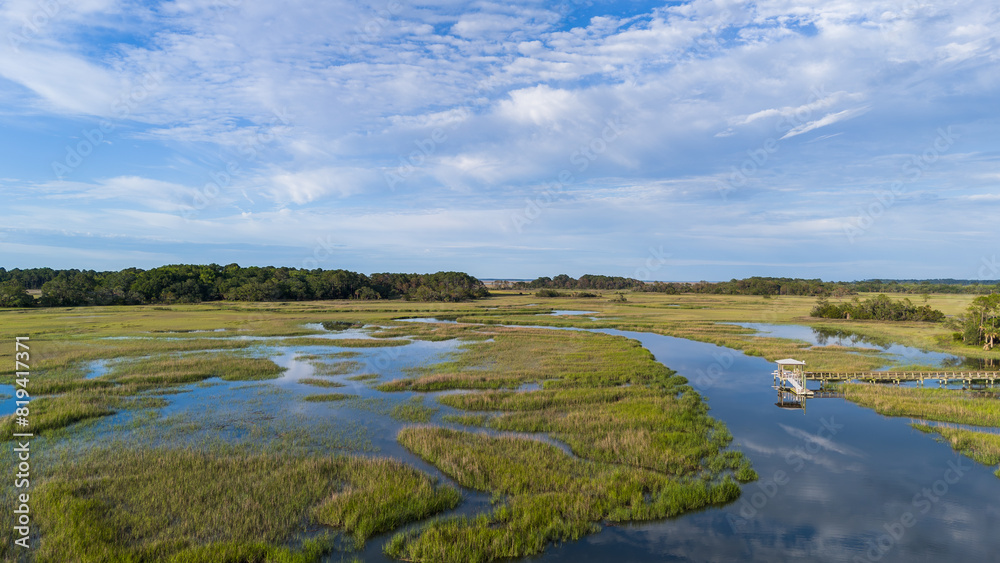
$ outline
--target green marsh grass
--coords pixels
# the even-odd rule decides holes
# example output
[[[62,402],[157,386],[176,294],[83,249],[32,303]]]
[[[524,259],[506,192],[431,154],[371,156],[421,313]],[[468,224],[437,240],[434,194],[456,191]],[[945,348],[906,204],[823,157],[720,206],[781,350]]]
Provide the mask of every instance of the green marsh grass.
[[[410,561],[491,561],[540,553],[549,543],[574,540],[599,529],[599,521],[621,522],[664,518],[705,506],[730,502],[739,496],[739,485],[728,479],[715,484],[703,479],[675,479],[657,472],[611,464],[595,463],[572,457],[555,447],[538,441],[509,437],[494,437],[433,427],[406,428],[397,436],[401,444],[439,468],[463,486],[505,495],[506,501],[491,512],[471,519],[463,517],[432,521],[420,529],[396,535],[385,547],[388,555]]]
[[[471,426],[484,426],[488,419],[488,415],[476,414],[448,414],[442,416],[442,420],[446,422]]]
[[[380,376],[376,373],[365,373],[351,376],[345,378],[346,380],[355,381],[368,381],[376,379]]]
[[[372,535],[395,529],[408,522],[419,520],[457,506],[461,499],[460,493],[453,487],[446,485],[437,485],[431,478],[417,470],[396,460],[353,458],[345,461],[342,471],[347,484],[329,496],[311,512],[314,518],[321,523],[344,529],[351,534],[359,546]]]
[[[333,546],[330,536],[295,542],[312,522],[332,526],[361,543],[373,533],[390,530],[416,519],[453,507],[460,496],[452,487],[435,485],[430,478],[396,460],[318,456],[304,456],[220,448],[214,451],[99,449],[52,469],[52,475],[38,485],[33,508],[42,535],[35,556],[40,561],[316,561]],[[401,491],[397,484],[408,484]]]
[[[523,383],[545,381],[545,386],[576,385],[603,386],[648,381],[653,373],[662,374],[669,371],[660,364],[651,361],[653,356],[636,341],[594,333],[496,327],[491,327],[483,331],[492,337],[491,341],[463,344],[450,360],[417,370],[418,377],[387,382],[378,388],[384,391],[408,390],[429,391],[452,389],[486,389],[515,388]]]
[[[119,383],[132,383],[143,386],[153,387],[186,384],[216,377],[228,381],[247,381],[273,379],[279,377],[286,369],[275,364],[272,360],[220,352],[218,353],[200,353],[180,356],[170,355],[160,355],[117,363],[104,378]]]
[[[355,395],[340,393],[326,393],[324,394],[312,394],[302,397],[302,400],[310,402],[329,402],[342,401],[351,398],[358,397]]]
[[[355,361],[343,361],[331,363],[330,362],[314,361],[310,362],[314,367],[314,375],[321,376],[334,376],[348,374],[359,370],[364,367],[363,363]]]
[[[477,325],[462,325],[406,322],[396,326],[383,328],[371,334],[375,338],[405,338],[413,340],[434,341],[441,341],[453,339],[468,340],[481,340],[488,337],[476,331]]]
[[[343,387],[346,385],[340,382],[328,380],[329,379],[306,378],[298,379],[298,383],[308,385],[319,387],[325,387],[330,388]]]
[[[837,385],[833,388],[842,391],[846,399],[887,416],[920,418],[935,421],[984,426],[1000,426],[1000,402],[991,397],[975,396],[961,390],[933,388],[911,388],[879,384],[852,383]]]
[[[31,400],[28,406],[30,426],[24,427],[16,424],[17,415],[11,415],[0,418],[0,440],[13,440],[13,433],[27,432],[44,435],[47,431],[66,427],[79,421],[111,415],[115,413],[108,398],[98,394],[74,392],[51,397],[44,397]]]
[[[119,359],[180,352],[191,352],[212,349],[241,349],[250,347],[251,343],[247,341],[231,340],[187,339],[170,339],[162,337],[115,340],[104,340],[84,339],[49,341],[51,340],[31,339],[33,365],[33,369],[46,376],[51,375],[55,378],[64,378],[57,371],[61,369],[73,372],[79,371],[81,362],[106,359],[119,360]]]
[[[321,353],[299,354],[296,359],[307,361],[330,359],[348,359],[358,357],[362,355],[359,351],[347,350],[346,351],[342,351],[327,353]]]
[[[439,409],[435,407],[429,407],[425,405],[421,396],[416,396],[407,401],[398,404],[393,407],[389,414],[394,419],[407,422],[429,422],[433,416]]]
[[[1000,435],[996,434],[962,429],[914,423],[913,427],[925,433],[936,433],[955,450],[982,464],[993,466],[1000,464]],[[1000,478],[1000,467],[994,473]]]
[[[410,344],[410,340],[380,339],[374,339],[348,338],[334,339],[314,337],[298,337],[281,340],[281,344],[285,346],[328,346],[352,348],[364,348],[404,346]]]
[[[392,404],[388,399],[381,397],[373,397],[363,398],[359,396],[352,396],[345,405],[350,408],[382,415],[389,415],[392,409]]]

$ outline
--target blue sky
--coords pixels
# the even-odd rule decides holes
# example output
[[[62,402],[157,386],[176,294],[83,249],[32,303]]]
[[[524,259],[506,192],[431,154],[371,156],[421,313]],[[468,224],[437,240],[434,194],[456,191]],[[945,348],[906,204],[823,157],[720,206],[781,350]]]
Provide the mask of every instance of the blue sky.
[[[334,268],[366,272],[462,270],[483,278],[595,273],[665,280],[715,280],[766,274],[845,280],[871,278],[1000,278],[996,246],[1000,205],[1000,13],[989,2],[904,0],[620,2],[598,0],[463,2],[445,0],[341,2],[10,0],[0,4],[0,266],[114,269],[184,262]]]

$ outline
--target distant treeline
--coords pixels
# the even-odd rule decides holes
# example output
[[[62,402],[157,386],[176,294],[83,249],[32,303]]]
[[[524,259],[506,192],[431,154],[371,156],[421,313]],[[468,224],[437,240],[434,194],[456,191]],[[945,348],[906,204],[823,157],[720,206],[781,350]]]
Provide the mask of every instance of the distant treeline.
[[[896,302],[882,293],[874,297],[862,300],[856,297],[850,301],[838,304],[832,303],[821,297],[811,312],[811,316],[824,318],[862,320],[903,321],[914,321],[937,322],[944,320],[944,313],[927,305],[916,306],[907,297]]]
[[[172,265],[146,270],[131,268],[119,271],[55,270],[48,268],[0,270],[0,306],[17,307],[36,305],[47,306],[121,305],[159,303],[190,303],[221,300],[240,301],[317,300],[336,299],[402,299],[422,301],[460,301],[485,297],[490,295],[480,280],[462,272],[440,272],[432,274],[379,273],[368,275],[342,270],[310,270],[281,267],[241,267],[235,263],[225,266],[211,265]],[[36,301],[27,291],[41,289],[41,297]]]
[[[630,278],[610,276],[585,274],[575,279],[563,273],[552,278],[546,277],[540,277],[529,282],[498,282],[493,286],[499,289],[514,289],[518,290],[537,289],[583,289],[613,290],[629,289],[643,285],[642,281]]]
[[[530,290],[543,288],[584,290],[594,289],[646,291],[671,294],[692,293],[731,295],[764,295],[835,296],[839,297],[863,292],[870,293],[916,294],[935,293],[989,294],[1000,291],[1000,282],[972,280],[869,280],[849,282],[826,282],[816,279],[753,277],[725,282],[645,282],[632,278],[595,275],[584,275],[577,279],[563,274],[551,278],[541,277],[529,282],[501,282],[494,286],[500,289]]]

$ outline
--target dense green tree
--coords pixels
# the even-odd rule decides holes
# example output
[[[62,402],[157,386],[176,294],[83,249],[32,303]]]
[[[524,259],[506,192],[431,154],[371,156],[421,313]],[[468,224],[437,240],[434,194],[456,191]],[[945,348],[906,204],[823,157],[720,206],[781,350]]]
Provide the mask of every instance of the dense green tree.
[[[813,317],[861,320],[905,321],[916,321],[935,322],[942,321],[946,316],[940,311],[934,309],[927,305],[916,306],[907,298],[895,301],[883,294],[862,301],[857,296],[850,301],[839,304],[832,304],[824,298],[820,298],[811,313]]]
[[[977,297],[973,300],[966,312],[959,320],[959,324],[962,329],[962,339],[966,344],[983,346],[983,350],[989,350],[1000,343],[1000,292],[988,295]]]
[[[39,284],[42,294],[39,304],[46,306],[125,305],[152,303],[191,303],[224,299],[250,301],[335,299],[367,299],[400,298],[416,300],[458,301],[487,297],[488,292],[480,280],[461,272],[439,272],[431,274],[382,273],[369,276],[345,270],[309,270],[284,267],[241,267],[236,264],[221,266],[176,264],[145,270],[131,268],[115,272],[40,269],[30,270],[8,270],[0,268],[0,281],[7,289],[5,302],[20,303],[26,286],[23,280],[45,281]]]
[[[35,305],[35,300],[26,290],[20,281],[14,280],[4,282],[0,283],[0,307],[29,307]]]

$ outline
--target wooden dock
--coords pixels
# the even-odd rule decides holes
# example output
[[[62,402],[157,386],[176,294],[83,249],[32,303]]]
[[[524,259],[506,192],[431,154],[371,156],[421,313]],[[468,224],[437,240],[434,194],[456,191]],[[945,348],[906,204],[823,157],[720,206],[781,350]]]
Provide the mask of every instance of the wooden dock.
[[[976,383],[993,384],[1000,381],[1000,372],[996,371],[872,371],[868,372],[804,372],[805,379],[823,382],[860,381],[874,383],[889,383],[914,382],[936,381],[943,386],[952,381],[969,384]]]
[[[960,382],[969,387],[975,384],[994,386],[1000,379],[1000,371],[967,371],[947,370],[925,371],[879,371],[845,372],[805,371],[805,361],[787,358],[776,361],[778,369],[773,372],[774,388],[782,392],[786,392],[805,397],[815,396],[816,391],[808,388],[808,381],[817,381],[821,383],[853,381],[876,383],[888,383],[919,382],[922,387],[925,381],[937,381],[942,388],[952,382]]]
[[[807,376],[804,371],[805,362],[789,358],[777,361],[778,369],[773,372],[774,382],[774,388],[786,388],[796,395],[803,396],[812,396],[815,392],[807,388]]]

